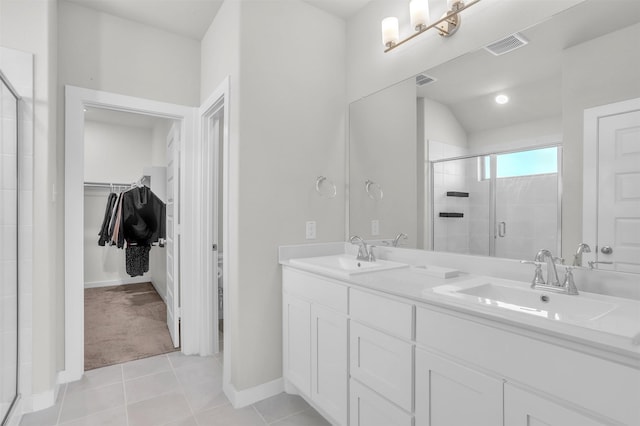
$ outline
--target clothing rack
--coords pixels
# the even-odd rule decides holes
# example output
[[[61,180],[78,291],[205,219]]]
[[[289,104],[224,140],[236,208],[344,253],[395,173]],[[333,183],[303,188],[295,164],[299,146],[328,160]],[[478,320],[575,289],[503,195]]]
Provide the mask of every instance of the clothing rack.
[[[148,181],[148,176],[142,176],[139,180],[133,183],[125,183],[103,182],[84,182],[84,188],[108,188],[112,190],[117,189],[129,189],[138,186],[148,186],[146,181]]]

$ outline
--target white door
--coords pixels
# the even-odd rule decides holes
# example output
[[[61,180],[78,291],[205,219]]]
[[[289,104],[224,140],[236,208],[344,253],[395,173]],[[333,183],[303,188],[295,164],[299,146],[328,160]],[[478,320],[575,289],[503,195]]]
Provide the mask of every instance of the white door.
[[[504,424],[510,426],[567,426],[571,425],[582,426],[604,426],[610,423],[604,423],[594,419],[584,414],[559,404],[522,390],[508,384],[504,385],[504,414],[505,412]]]
[[[439,426],[462,425],[487,426],[502,425],[502,381],[422,350],[416,349],[415,407],[415,426]]]
[[[640,272],[640,111],[633,111],[600,118],[598,136],[598,203],[597,226],[597,261],[613,263],[599,263],[597,268],[629,272]]]
[[[166,294],[167,314],[167,324],[174,346],[180,347],[180,309],[179,248],[179,190],[180,138],[179,124],[174,124],[171,129],[167,138],[167,192],[166,215],[166,244],[167,266],[167,290]]]

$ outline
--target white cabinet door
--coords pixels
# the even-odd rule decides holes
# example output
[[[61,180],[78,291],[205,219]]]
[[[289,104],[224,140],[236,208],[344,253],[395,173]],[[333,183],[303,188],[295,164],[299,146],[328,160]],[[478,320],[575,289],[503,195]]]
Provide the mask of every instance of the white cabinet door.
[[[345,315],[316,305],[311,305],[311,399],[340,425],[347,425],[347,404],[348,362],[347,319]]]
[[[283,299],[283,361],[284,377],[297,387],[300,392],[309,395],[311,386],[311,353],[310,355],[311,344],[310,303],[296,298],[285,295]]]
[[[353,379],[350,382],[350,411],[349,409],[350,426],[412,426],[412,416]]]
[[[377,331],[351,320],[350,325],[350,372],[351,376],[407,411],[412,411],[413,396],[412,392],[413,372],[413,348],[411,344],[386,334]]]
[[[502,425],[502,381],[486,375],[433,354],[416,348],[415,409],[416,426],[445,426],[460,425],[491,426]]]
[[[604,423],[577,411],[556,403],[515,387],[505,383],[504,390],[504,400],[505,426],[512,426],[599,426],[612,425],[615,423]]]

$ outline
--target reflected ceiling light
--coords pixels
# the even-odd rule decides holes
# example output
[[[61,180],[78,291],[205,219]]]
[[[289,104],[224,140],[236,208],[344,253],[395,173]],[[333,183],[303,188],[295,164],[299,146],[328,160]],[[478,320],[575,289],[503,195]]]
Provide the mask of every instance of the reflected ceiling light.
[[[447,12],[437,21],[430,23],[428,0],[411,0],[409,9],[410,11],[411,25],[415,33],[400,41],[399,36],[398,18],[394,17],[389,17],[382,20],[382,38],[383,44],[386,48],[383,52],[388,52],[432,28],[437,28],[440,36],[449,37],[457,31],[461,23],[461,19],[460,12],[479,2],[481,0],[447,0]]]
[[[503,94],[500,94],[495,97],[495,102],[502,105],[503,104],[505,104],[509,102],[509,98],[508,96]]]

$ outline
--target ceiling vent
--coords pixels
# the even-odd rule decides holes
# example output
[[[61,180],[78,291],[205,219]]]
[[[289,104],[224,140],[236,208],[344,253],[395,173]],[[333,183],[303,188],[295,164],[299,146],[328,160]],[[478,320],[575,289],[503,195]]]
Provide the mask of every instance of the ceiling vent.
[[[429,76],[425,74],[420,74],[416,76],[416,85],[419,86],[423,86],[433,82],[437,80],[433,77]]]
[[[492,54],[496,56],[502,55],[506,53],[510,52],[523,46],[529,43],[528,41],[522,34],[516,33],[505,38],[492,43],[484,47],[488,51]]]

